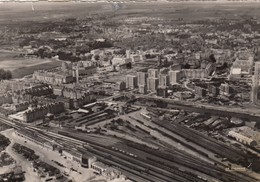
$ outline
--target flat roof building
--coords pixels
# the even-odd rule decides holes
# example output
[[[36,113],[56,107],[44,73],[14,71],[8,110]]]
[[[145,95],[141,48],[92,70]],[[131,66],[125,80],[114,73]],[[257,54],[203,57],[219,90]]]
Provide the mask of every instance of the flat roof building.
[[[242,143],[250,146],[254,146],[257,145],[257,142],[254,140],[248,137],[234,131],[229,131],[228,136],[235,138],[236,140]]]

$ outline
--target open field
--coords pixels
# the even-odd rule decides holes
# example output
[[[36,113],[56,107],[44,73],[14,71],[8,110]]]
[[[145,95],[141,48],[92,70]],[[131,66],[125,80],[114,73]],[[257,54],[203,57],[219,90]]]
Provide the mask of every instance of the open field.
[[[36,58],[28,59],[20,58],[22,59],[10,59],[4,60],[0,62],[0,68],[2,68],[6,70],[14,71],[15,69],[31,67],[52,62],[51,60],[41,60]]]
[[[20,59],[14,56],[16,56],[20,53],[16,52],[15,52],[7,50],[0,50],[0,68],[2,68],[2,61],[4,61],[10,59]]]
[[[29,65],[25,65],[21,64],[20,67],[18,67],[12,71],[13,77],[14,78],[21,78],[27,75],[31,74],[36,70],[46,70],[58,67],[59,66],[61,66],[61,62],[60,61],[52,60],[42,60],[42,62],[30,63]]]
[[[57,67],[61,65],[61,62],[56,60],[49,59],[31,58],[23,58],[13,57],[17,54],[13,52],[0,51],[0,69],[10,70],[12,73],[14,78],[20,78],[27,75],[31,74],[36,70],[45,69],[49,69]]]

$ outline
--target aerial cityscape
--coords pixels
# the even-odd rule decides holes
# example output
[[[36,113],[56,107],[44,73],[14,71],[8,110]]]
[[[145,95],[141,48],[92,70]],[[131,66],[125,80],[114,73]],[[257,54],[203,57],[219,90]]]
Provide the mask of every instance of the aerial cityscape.
[[[134,0],[92,1],[88,0],[60,2],[48,1],[11,2],[1,1],[0,8],[0,182],[163,182],[260,182],[260,6],[259,2],[216,1]]]

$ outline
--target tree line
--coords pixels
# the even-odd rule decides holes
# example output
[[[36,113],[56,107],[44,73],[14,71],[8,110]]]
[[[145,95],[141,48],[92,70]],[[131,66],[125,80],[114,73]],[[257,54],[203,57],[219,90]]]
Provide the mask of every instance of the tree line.
[[[11,79],[12,78],[12,74],[11,71],[2,69],[0,69],[0,80],[4,80]]]

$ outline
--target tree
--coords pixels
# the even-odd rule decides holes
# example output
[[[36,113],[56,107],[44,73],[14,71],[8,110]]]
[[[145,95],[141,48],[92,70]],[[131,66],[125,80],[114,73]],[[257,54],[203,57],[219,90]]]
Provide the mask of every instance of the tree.
[[[3,69],[0,69],[0,80],[12,79],[10,78],[12,78],[12,74],[11,71],[7,70],[7,71]]]
[[[95,56],[94,54],[94,58],[96,61],[100,59],[100,57],[97,53]]]
[[[216,58],[215,60],[214,54],[211,54],[209,57],[210,61],[214,63],[216,63]]]

